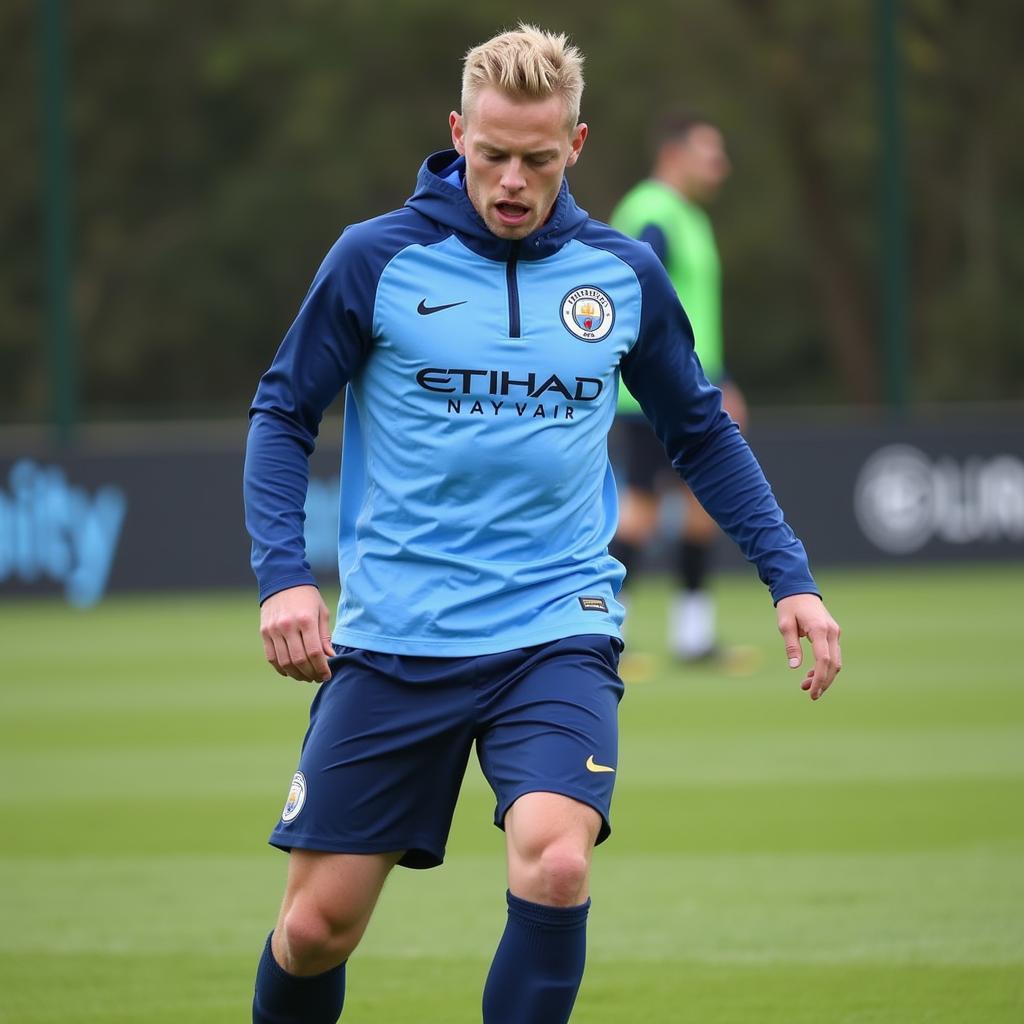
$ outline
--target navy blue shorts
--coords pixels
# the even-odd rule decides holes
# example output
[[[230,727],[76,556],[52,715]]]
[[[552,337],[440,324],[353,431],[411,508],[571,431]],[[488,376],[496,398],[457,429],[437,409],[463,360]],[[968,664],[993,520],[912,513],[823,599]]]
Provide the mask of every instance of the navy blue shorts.
[[[609,812],[617,762],[617,707],[624,688],[617,674],[620,641],[604,635],[583,635],[491,655],[457,658],[406,656],[342,647],[331,661],[332,678],[320,686],[311,706],[310,724],[282,817],[269,840],[277,848],[356,853],[406,851],[399,863],[418,869],[442,863],[456,801],[474,741],[481,767],[496,796],[494,823],[502,828],[507,810],[522,794],[540,791],[560,793],[593,807],[603,817],[598,843],[610,834]]]

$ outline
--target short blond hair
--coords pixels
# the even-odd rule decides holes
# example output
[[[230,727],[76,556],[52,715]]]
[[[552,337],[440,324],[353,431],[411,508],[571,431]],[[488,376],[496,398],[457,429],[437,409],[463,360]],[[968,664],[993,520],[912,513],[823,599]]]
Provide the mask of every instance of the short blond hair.
[[[487,87],[495,87],[516,98],[544,99],[557,94],[564,100],[572,129],[578,123],[584,82],[582,70],[584,58],[580,50],[570,43],[566,35],[548,32],[526,23],[520,23],[515,31],[507,31],[469,50],[464,59],[461,102],[463,115],[468,112],[480,91]]]

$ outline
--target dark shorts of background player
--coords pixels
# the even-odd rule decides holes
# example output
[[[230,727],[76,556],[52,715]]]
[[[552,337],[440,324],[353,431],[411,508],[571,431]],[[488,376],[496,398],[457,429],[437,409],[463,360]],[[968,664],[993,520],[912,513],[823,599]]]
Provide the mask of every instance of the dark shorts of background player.
[[[273,846],[343,853],[406,851],[399,864],[416,869],[442,864],[456,801],[474,741],[482,769],[496,796],[494,823],[503,829],[506,812],[521,795],[539,791],[559,793],[593,807],[603,818],[598,843],[610,834],[609,815],[615,772],[599,769],[617,765],[617,707],[624,688],[616,672],[621,642],[606,635],[582,635],[506,652],[475,657],[445,658],[396,655],[342,647],[331,661],[332,679],[321,685],[315,697],[295,779],[282,818],[269,838]]]
[[[658,493],[660,481],[666,476],[674,473],[664,447],[647,420],[642,414],[620,414],[615,419],[609,441],[610,455],[619,483],[653,496]]]
[[[660,489],[660,484],[667,479],[672,483],[678,483],[678,476],[672,467],[664,447],[645,416],[639,412],[619,413],[615,418],[609,440],[610,457],[620,484],[655,497]],[[729,377],[725,376],[713,382],[720,388],[729,383]]]

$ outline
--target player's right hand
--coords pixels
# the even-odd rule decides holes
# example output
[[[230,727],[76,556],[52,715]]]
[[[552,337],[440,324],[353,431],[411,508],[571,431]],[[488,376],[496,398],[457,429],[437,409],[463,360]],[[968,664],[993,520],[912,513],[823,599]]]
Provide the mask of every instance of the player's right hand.
[[[276,592],[262,603],[260,615],[260,630],[266,658],[279,674],[303,681],[319,682],[328,681],[332,675],[327,660],[335,654],[330,637],[330,615],[318,589],[311,585],[303,585]]]

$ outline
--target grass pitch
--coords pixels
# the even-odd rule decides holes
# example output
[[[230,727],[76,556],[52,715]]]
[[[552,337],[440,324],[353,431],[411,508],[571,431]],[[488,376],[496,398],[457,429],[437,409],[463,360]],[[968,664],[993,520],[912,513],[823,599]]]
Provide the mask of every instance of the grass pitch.
[[[595,856],[588,968],[573,1022],[753,1024],[1016,1024],[1024,1018],[1024,691],[1018,655],[1024,569],[1000,568],[821,574],[830,608],[843,625],[846,669],[833,689],[815,706],[797,688],[801,672],[788,670],[768,596],[746,574],[719,580],[720,616],[727,641],[753,646],[752,657],[734,674],[678,668],[665,656],[661,638],[667,589],[656,581],[637,588],[630,619],[631,647],[648,655],[629,664],[612,838]],[[256,957],[276,912],[286,860],[264,842],[286,796],[312,688],[279,678],[262,661],[253,595],[113,599],[85,613],[51,601],[3,605],[4,662],[0,690],[0,872],[0,1020],[6,1024],[233,1024],[246,1020]],[[469,771],[444,868],[393,874],[366,939],[350,965],[345,1024],[478,1023],[479,992],[504,919],[503,838],[489,823],[492,799],[474,764]]]

